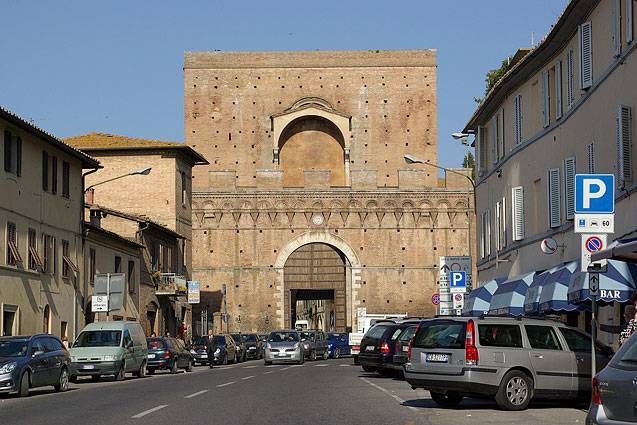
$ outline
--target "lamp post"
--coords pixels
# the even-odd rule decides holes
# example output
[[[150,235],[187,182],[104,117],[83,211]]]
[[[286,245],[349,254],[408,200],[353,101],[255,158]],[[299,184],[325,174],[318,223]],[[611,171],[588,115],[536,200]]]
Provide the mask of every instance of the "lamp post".
[[[147,175],[151,172],[152,168],[150,167],[144,167],[139,169],[133,170],[128,173],[99,182],[89,186],[85,188],[84,193],[86,193],[92,189],[96,186],[104,184],[115,180],[134,175]]]

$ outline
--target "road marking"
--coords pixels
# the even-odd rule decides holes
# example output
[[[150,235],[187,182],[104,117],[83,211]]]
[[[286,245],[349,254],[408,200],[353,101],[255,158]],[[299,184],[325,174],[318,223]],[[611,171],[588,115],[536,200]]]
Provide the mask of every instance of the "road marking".
[[[372,382],[365,378],[359,378],[363,381],[375,388],[385,393],[390,396],[401,404],[405,404],[405,400],[399,397],[388,390]],[[418,411],[419,410],[412,406],[406,406],[410,409],[414,411]]]
[[[197,396],[205,393],[209,391],[210,390],[206,390],[208,389],[197,392],[194,393],[186,396],[183,398],[190,399],[188,398],[193,398]]]
[[[268,365],[264,367],[268,368],[271,368],[278,367],[278,365]]]
[[[168,406],[169,405],[159,405],[159,406],[149,409],[131,417],[131,418],[138,419],[136,418],[141,418],[151,413],[155,412],[164,408]]]
[[[268,371],[264,372],[264,374],[270,374],[274,372],[275,371]]]
[[[352,365],[346,364],[342,364],[338,366],[342,367],[349,367]]]
[[[289,366],[287,367],[285,367],[278,370],[283,371],[290,369],[292,366]]]
[[[232,381],[230,382],[218,385],[216,386],[219,388],[231,385],[235,383],[236,383],[236,381]]]
[[[326,367],[330,365],[327,364],[317,364],[313,366],[317,367]]]
[[[244,369],[248,369],[255,368],[258,366],[254,365],[250,365],[252,366],[246,366],[242,368]]]
[[[221,370],[225,370],[235,368],[232,366],[226,366],[222,367],[217,367],[213,369]]]
[[[242,380],[246,380],[254,378],[256,376],[249,376],[241,378]]]

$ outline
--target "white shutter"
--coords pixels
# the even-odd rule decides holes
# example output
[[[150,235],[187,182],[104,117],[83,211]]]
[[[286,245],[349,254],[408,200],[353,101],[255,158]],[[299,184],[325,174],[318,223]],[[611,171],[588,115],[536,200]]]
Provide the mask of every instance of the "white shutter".
[[[502,248],[501,241],[501,229],[501,203],[498,201],[495,206],[495,239],[496,251],[498,251]]]
[[[543,126],[547,128],[550,124],[550,103],[549,76],[549,72],[550,71],[546,70],[542,72],[542,81],[541,85],[543,104],[542,117],[543,115]]]
[[[477,145],[478,167],[480,174],[486,171],[486,157],[485,140],[484,127],[479,126],[477,130],[477,140],[476,147]]]
[[[562,118],[562,78],[561,61],[557,61],[555,65],[555,88],[556,110],[556,120]]]
[[[560,227],[561,222],[560,193],[560,168],[548,169],[547,190],[548,222],[550,228]]]
[[[591,22],[587,22],[580,25],[579,31],[580,49],[580,75],[581,89],[587,89],[591,87],[593,83],[593,70],[592,47],[592,26]]]
[[[481,222],[480,243],[480,258],[484,258],[485,256],[485,238],[486,228],[485,217],[486,213],[484,211],[481,215]]]
[[[514,121],[515,141],[516,145],[522,143],[522,114],[521,95],[516,95],[514,103]]]
[[[490,131],[490,142],[491,147],[490,148],[491,162],[495,165],[498,161],[498,154],[497,150],[498,146],[498,121],[497,115],[491,120]]]
[[[626,14],[626,42],[630,44],[633,40],[633,0],[625,0],[626,8],[625,12]]]
[[[573,106],[574,102],[574,53],[572,49],[569,49],[567,53],[567,105],[569,110]]]
[[[632,125],[631,108],[627,106],[621,105],[618,110],[616,122],[617,165],[617,182],[619,188],[625,188],[627,183],[632,181],[632,159],[631,155],[632,147]]]
[[[499,123],[500,121],[499,140],[499,157],[497,158],[501,159],[504,158],[505,154],[505,133],[504,112],[504,108],[502,108]]]
[[[519,241],[525,238],[525,225],[524,202],[524,190],[522,186],[512,188],[512,241]]]
[[[613,30],[612,37],[612,43],[614,56],[616,57],[620,56],[621,52],[621,0],[612,0],[612,20],[613,18],[612,26]]]
[[[502,248],[506,247],[507,243],[507,236],[506,215],[506,197],[503,197],[501,203],[501,219],[502,223],[501,225],[502,231],[502,235],[501,240]]]
[[[488,258],[491,254],[491,225],[490,210],[486,210],[485,214],[486,216],[486,224],[485,243],[485,247],[486,255]]]
[[[595,161],[594,146],[594,142],[593,142],[588,145],[587,146],[587,162],[588,166],[587,171],[590,175],[595,173]]]
[[[566,215],[566,219],[570,220],[574,218],[574,183],[576,171],[576,157],[569,157],[564,160],[564,200]]]

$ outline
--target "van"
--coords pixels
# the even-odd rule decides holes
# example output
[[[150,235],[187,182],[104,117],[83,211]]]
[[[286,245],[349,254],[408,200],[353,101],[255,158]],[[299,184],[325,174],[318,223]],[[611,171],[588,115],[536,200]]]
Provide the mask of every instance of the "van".
[[[147,343],[144,333],[139,323],[126,321],[106,321],[88,324],[79,334],[69,351],[71,358],[71,380],[75,381],[79,376],[91,376],[95,381],[104,375],[114,375],[116,380],[123,380],[126,372],[131,372],[137,377],[144,377],[146,373]]]
[[[307,330],[309,327],[309,322],[306,320],[297,320],[295,323],[295,329],[298,330]]]

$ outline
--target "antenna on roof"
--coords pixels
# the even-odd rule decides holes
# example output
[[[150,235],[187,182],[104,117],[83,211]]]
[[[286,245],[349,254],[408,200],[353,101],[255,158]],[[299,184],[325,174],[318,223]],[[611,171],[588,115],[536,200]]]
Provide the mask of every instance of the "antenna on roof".
[[[534,32],[532,32],[531,35],[531,48],[534,48],[535,47],[534,36]]]

